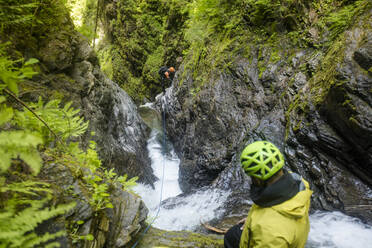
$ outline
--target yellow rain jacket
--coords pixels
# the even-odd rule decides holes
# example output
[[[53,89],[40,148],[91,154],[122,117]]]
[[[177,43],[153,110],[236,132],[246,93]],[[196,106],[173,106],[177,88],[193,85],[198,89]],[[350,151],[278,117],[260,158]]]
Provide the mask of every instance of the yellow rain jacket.
[[[308,182],[302,179],[305,185],[305,189],[299,192],[292,198],[280,204],[269,207],[261,207],[255,204],[252,205],[245,223],[244,229],[240,241],[240,248],[301,248],[305,247],[310,227],[308,213],[310,205],[310,199],[312,192],[309,188]]]

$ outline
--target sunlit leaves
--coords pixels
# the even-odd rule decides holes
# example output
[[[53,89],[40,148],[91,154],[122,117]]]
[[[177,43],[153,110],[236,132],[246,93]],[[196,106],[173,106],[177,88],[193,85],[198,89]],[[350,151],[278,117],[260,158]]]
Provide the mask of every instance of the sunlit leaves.
[[[20,131],[4,131],[0,132],[0,157],[2,158],[0,161],[0,173],[6,171],[10,167],[12,159],[21,159],[28,164],[31,168],[34,174],[36,174],[39,172],[42,165],[42,161],[40,156],[37,150],[38,145],[42,144],[42,140],[40,136],[36,133],[31,133],[24,131],[18,130]]]
[[[81,117],[79,115],[80,110],[71,107],[72,103],[70,102],[61,107],[61,100],[52,100],[46,103],[45,104],[40,97],[37,103],[29,103],[28,106],[29,107],[48,124],[51,129],[63,140],[73,137],[77,137],[83,134],[86,130],[89,124]],[[43,136],[44,140],[47,141],[54,138],[49,129],[42,123],[40,121],[33,113],[26,109],[21,112],[17,112],[15,120],[18,125],[40,132]]]
[[[7,56],[5,54],[4,48],[10,44],[8,43],[0,45],[0,79],[4,85],[0,87],[0,91],[5,86],[14,93],[18,96],[18,86],[17,84],[27,78],[32,78],[33,75],[37,74],[31,66],[39,61],[36,59],[31,59],[24,63],[24,65],[20,67],[16,64],[22,63],[24,59],[16,60],[17,61],[12,60]]]
[[[13,108],[9,107],[8,107],[5,105],[0,105],[0,126],[5,123],[10,121],[12,118],[14,114]]]

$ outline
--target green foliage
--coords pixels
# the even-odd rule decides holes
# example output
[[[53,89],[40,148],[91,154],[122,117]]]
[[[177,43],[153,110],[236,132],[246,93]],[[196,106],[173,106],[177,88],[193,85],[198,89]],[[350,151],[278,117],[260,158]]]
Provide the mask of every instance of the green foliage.
[[[18,88],[17,84],[24,79],[32,77],[35,73],[31,66],[38,61],[32,58],[24,64],[22,59],[13,62],[4,51],[5,47],[3,44],[0,48],[0,68],[1,72],[0,83],[0,115],[2,118],[0,122],[0,205],[0,247],[33,247],[42,245],[46,247],[58,247],[58,244],[50,241],[60,236],[64,235],[64,231],[51,234],[45,233],[41,235],[37,235],[34,230],[43,222],[50,219],[65,213],[74,207],[74,203],[51,207],[47,207],[52,197],[52,192],[49,184],[40,182],[33,178],[25,180],[29,175],[20,173],[16,174],[14,172],[27,165],[32,171],[34,176],[38,174],[42,166],[42,162],[41,155],[38,149],[43,143],[42,133],[36,131],[24,128],[23,123],[17,127],[18,130],[10,129],[16,117],[23,112],[7,106],[7,98],[3,95],[6,88],[18,94]],[[5,179],[10,175],[18,179],[9,180]],[[22,64],[19,68],[15,64]]]
[[[247,11],[244,15],[245,19],[251,24],[258,26],[264,26],[268,28],[272,31],[277,31],[285,29],[289,31],[294,29],[300,25],[303,20],[305,13],[306,9],[309,7],[309,3],[307,1],[281,0],[245,0],[245,8]]]
[[[1,36],[10,40],[14,43],[32,46],[36,46],[35,37],[42,38],[51,30],[62,28],[60,24],[62,21],[68,14],[67,10],[65,6],[67,0],[45,0],[41,1],[37,0],[0,0],[0,32]]]
[[[97,54],[100,64],[101,69],[105,74],[105,75],[111,79],[113,79],[113,64],[111,55],[113,51],[113,49],[111,45],[105,45],[99,44],[101,45],[98,49]]]
[[[213,71],[227,68],[236,56],[251,57],[251,46],[261,52],[263,48],[269,51],[263,56],[259,54],[259,65],[260,76],[266,69],[266,64],[279,62],[282,56],[282,45],[285,44],[287,50],[302,47],[328,49],[337,38],[341,34],[352,24],[355,17],[360,15],[371,7],[371,1],[321,0],[314,1],[272,0],[236,0],[232,1],[214,0],[199,0],[193,2],[190,8],[190,18],[187,22],[188,26],[185,32],[185,37],[191,45],[187,53],[186,65],[184,75],[193,75],[194,85],[193,93],[207,81],[213,81]],[[265,58],[270,54],[270,59]]]
[[[83,118],[78,115],[80,111],[79,109],[74,109],[71,107],[72,103],[70,102],[61,107],[61,100],[52,100],[45,104],[40,97],[37,103],[29,103],[28,106],[30,108],[39,116],[48,123],[49,127],[64,141],[69,138],[77,137],[82,135],[86,130],[89,124],[88,122],[85,122]],[[50,132],[50,130],[37,119],[34,114],[29,111],[25,110],[21,112],[17,112],[15,119],[15,123],[19,126],[41,133],[45,143],[46,142],[52,141],[54,137]]]
[[[98,212],[106,208],[112,208],[111,197],[110,193],[115,186],[123,190],[130,190],[131,186],[135,185],[136,177],[128,180],[126,175],[118,176],[112,169],[108,171],[102,167],[93,141],[85,151],[81,148],[79,142],[70,142],[86,132],[88,124],[79,114],[79,110],[72,108],[72,103],[62,104],[60,100],[52,100],[46,103],[41,98],[35,103],[21,103],[28,108],[14,108],[5,93],[8,89],[18,94],[18,83],[27,78],[31,78],[35,73],[32,67],[38,60],[31,59],[24,63],[22,58],[14,62],[6,53],[4,44],[0,48],[0,68],[1,72],[0,85],[0,220],[0,247],[59,247],[58,243],[52,241],[56,238],[66,234],[64,232],[36,234],[35,230],[41,223],[61,215],[72,209],[76,203],[54,205],[51,200],[56,193],[52,190],[50,184],[41,181],[36,177],[42,169],[45,162],[42,158],[47,158],[48,163],[65,165],[82,182],[81,186],[85,188],[88,194],[87,198],[93,209]],[[78,236],[75,231],[71,230],[70,238],[80,240],[93,240],[93,235]],[[57,142],[51,134],[51,130],[59,137]],[[48,127],[39,120],[41,119],[47,123]],[[16,101],[20,101],[17,97]]]
[[[112,70],[112,79],[120,85],[134,99],[136,103],[140,103],[147,99],[153,99],[161,90],[160,80],[157,72],[160,67],[164,65],[177,67],[176,58],[180,57],[188,45],[183,36],[183,32],[188,14],[188,10],[187,6],[192,0],[172,0],[168,1],[140,0],[129,0],[131,1],[106,2],[106,8],[113,10],[105,17],[106,33],[107,38],[113,45],[109,52],[109,56],[101,57],[102,58],[109,58],[110,63],[108,72]],[[101,60],[101,65],[105,65],[108,59]]]
[[[160,1],[130,1],[117,3],[118,14],[117,18],[113,23],[115,28],[112,34],[113,40],[115,44],[115,51],[118,55],[113,57],[114,80],[128,90],[128,94],[132,96],[138,102],[142,101],[144,97],[150,98],[151,92],[151,86],[157,83],[158,79],[156,75],[147,75],[148,65],[144,71],[145,64],[152,66],[155,64],[149,64],[150,61],[154,61],[154,57],[151,58],[151,55],[156,53],[156,59],[160,62],[156,62],[156,66],[162,63],[163,51],[156,49],[160,46],[161,36],[164,31],[163,24],[163,19],[162,15],[163,7]],[[150,69],[158,71],[159,67]]]
[[[89,193],[89,203],[96,212],[97,212],[106,208],[114,208],[111,202],[110,193],[115,186],[125,191],[130,191],[131,187],[136,185],[137,176],[128,180],[127,179],[127,175],[119,176],[115,173],[113,169],[108,170],[101,167],[101,162],[95,149],[96,145],[92,140],[89,147],[85,152],[79,147],[79,143],[75,142],[70,142],[64,151],[62,156],[54,150],[48,150],[47,152],[48,156],[53,158],[53,161],[66,166],[78,177],[81,175],[85,186]]]
[[[94,240],[94,236],[92,234],[84,235],[79,235],[78,233],[79,229],[84,223],[84,221],[80,220],[78,221],[72,221],[68,224],[67,228],[69,229],[69,236],[71,237],[72,241],[73,244],[77,243],[82,240],[87,240],[91,241]]]
[[[66,234],[62,231],[55,233],[46,233],[40,236],[33,231],[39,226],[38,225],[45,221],[65,213],[72,209],[75,205],[75,203],[65,204],[61,204],[56,207],[47,207],[46,205],[51,199],[51,191],[48,189],[50,184],[32,181],[25,181],[18,183],[11,183],[3,187],[5,179],[0,177],[3,182],[0,186],[0,194],[6,192],[8,199],[7,199],[1,203],[0,216],[0,247],[33,247],[43,245],[43,247],[59,247],[58,242],[49,242],[57,238]],[[35,196],[44,197],[41,199],[31,199]]]
[[[9,42],[4,44],[0,44],[0,79],[4,84],[1,86],[0,84],[0,91],[5,87],[6,87],[17,95],[18,95],[18,89],[17,82],[21,81],[27,78],[30,78],[37,73],[32,69],[32,65],[39,61],[36,59],[31,59],[24,63],[24,61],[21,59],[14,61],[9,58],[5,53],[5,49],[9,46]],[[22,68],[16,65],[20,63],[23,63]]]
[[[108,171],[107,169],[101,167],[101,162],[96,151],[96,146],[95,142],[91,141],[88,149],[82,150],[77,142],[70,142],[67,147],[65,147],[63,155],[60,154],[54,150],[48,150],[47,152],[48,156],[52,157],[54,162],[67,166],[78,177],[83,173],[82,179],[84,180],[84,184],[89,193],[89,202],[93,209],[97,212],[106,208],[113,208],[110,197],[110,192],[112,188],[118,186],[123,190],[128,191],[131,187],[135,185],[136,177],[127,181],[127,176],[118,176],[112,169]]]
[[[27,163],[36,175],[39,171],[41,166],[41,159],[39,154],[37,151],[37,146],[43,143],[41,137],[38,133],[21,130],[17,130],[15,131],[4,131],[0,132],[0,157],[2,158],[0,161],[0,173],[6,172],[12,163],[12,159],[17,159],[18,157]],[[7,88],[17,94],[18,94],[18,89],[17,82],[29,78],[36,74],[31,67],[32,64],[37,63],[37,59],[31,59],[24,64],[22,59],[13,62],[6,54],[5,51],[7,44],[2,44],[0,47],[0,105],[0,114],[1,118],[0,125],[3,125],[12,120],[14,116],[19,111],[14,111],[13,108],[7,106],[5,102],[6,100],[5,96],[2,96],[3,90]],[[16,67],[16,63],[23,63],[23,67]]]
[[[309,109],[309,103],[310,103],[318,107],[323,103],[328,94],[330,89],[336,85],[340,86],[345,82],[337,77],[339,64],[344,63],[345,58],[346,36],[343,31],[347,28],[353,25],[353,20],[349,18],[349,22],[340,22],[340,26],[336,25],[341,29],[333,29],[335,33],[331,37],[336,40],[332,42],[331,45],[323,59],[321,65],[309,82],[309,87],[306,92],[299,92],[295,97],[288,109],[286,113],[287,125],[286,131],[287,135],[291,127],[294,130],[300,128]],[[365,5],[360,1],[356,1],[354,6],[358,9],[356,13],[362,13],[371,3]],[[369,23],[369,15],[360,18],[360,22],[363,23],[370,29],[371,27]],[[343,14],[337,13],[332,14],[332,20],[337,20],[333,17],[344,15],[345,8],[349,9],[353,5],[350,5],[340,10]],[[349,109],[349,112],[354,112],[355,107],[350,105],[350,102],[347,100],[342,104]],[[363,40],[366,36],[368,32],[364,32],[359,40]],[[293,117],[293,112],[298,119],[294,121],[290,119]],[[340,30],[342,30],[342,34],[337,34]]]
[[[31,22],[35,17],[34,13],[40,5],[40,1],[34,1],[4,0],[0,0],[1,9],[0,10],[0,17],[1,27],[13,25],[20,25]]]
[[[42,140],[40,136],[36,133],[27,132],[19,130],[20,131],[4,131],[0,133],[0,154],[1,158],[0,165],[0,172],[5,173],[12,163],[12,159],[17,159],[18,157],[28,164],[31,168],[34,174],[38,174],[39,171],[42,164],[42,161],[39,154],[37,150],[38,145],[42,144]]]

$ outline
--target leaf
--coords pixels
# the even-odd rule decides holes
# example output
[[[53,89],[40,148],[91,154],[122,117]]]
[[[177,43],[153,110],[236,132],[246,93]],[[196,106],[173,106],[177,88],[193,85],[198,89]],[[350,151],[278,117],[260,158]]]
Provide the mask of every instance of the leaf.
[[[39,60],[35,58],[31,58],[27,61],[26,61],[24,65],[26,66],[38,63],[39,61]]]
[[[17,159],[18,155],[32,168],[35,173],[38,173],[42,164],[42,161],[38,152],[36,148],[39,144],[42,144],[42,138],[37,134],[24,131],[4,131],[0,133],[0,170],[7,170],[10,165],[12,157]]]
[[[21,69],[22,74],[19,76],[18,77],[19,79],[30,78],[32,78],[32,76],[38,74],[38,72],[36,72],[32,69],[34,68],[29,67],[25,67]]]
[[[0,163],[0,172],[4,172],[10,167],[11,163],[12,154],[2,151],[1,146],[0,149],[0,158],[1,156]]]
[[[89,235],[86,235],[84,239],[87,240],[91,241],[94,240],[94,236],[91,234],[87,234]]]
[[[13,108],[9,107],[4,107],[6,108],[0,109],[0,125],[1,125],[11,120],[14,114],[13,112]]]
[[[9,78],[7,81],[7,85],[10,90],[18,96],[18,87],[16,81],[13,79]]]
[[[0,103],[4,103],[2,102],[6,101],[6,97],[2,96],[0,96]]]
[[[42,160],[39,154],[36,149],[32,152],[19,153],[20,158],[30,166],[34,173],[32,174],[36,175],[38,174],[42,165]]]

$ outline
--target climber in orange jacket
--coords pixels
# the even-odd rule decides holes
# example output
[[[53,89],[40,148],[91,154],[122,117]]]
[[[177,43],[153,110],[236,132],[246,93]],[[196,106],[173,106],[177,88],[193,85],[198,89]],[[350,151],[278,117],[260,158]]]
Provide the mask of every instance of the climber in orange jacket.
[[[160,76],[161,80],[162,87],[163,93],[165,90],[165,82],[168,80],[172,81],[174,77],[175,73],[175,71],[174,67],[169,67],[169,68],[166,66],[162,66],[159,70],[158,72]]]

